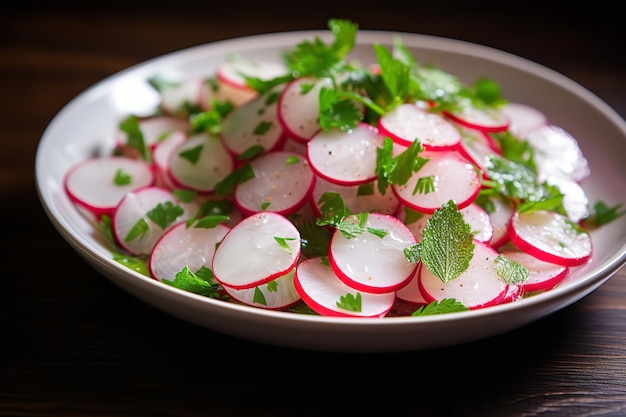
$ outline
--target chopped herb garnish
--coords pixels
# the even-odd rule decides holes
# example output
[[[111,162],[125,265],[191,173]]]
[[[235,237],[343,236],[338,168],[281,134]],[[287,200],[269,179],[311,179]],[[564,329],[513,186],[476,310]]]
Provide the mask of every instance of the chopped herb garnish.
[[[115,174],[114,180],[114,184],[120,186],[128,185],[132,182],[132,178],[131,175],[121,169],[118,169]]]

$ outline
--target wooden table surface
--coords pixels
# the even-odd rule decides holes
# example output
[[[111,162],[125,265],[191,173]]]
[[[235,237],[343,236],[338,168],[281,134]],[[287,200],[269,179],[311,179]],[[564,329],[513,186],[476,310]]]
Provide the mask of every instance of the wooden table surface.
[[[625,33],[617,9],[594,2],[583,9],[550,7],[520,2],[516,10],[503,10],[496,1],[464,8],[458,3],[432,4],[382,2],[376,6],[343,6],[329,2],[308,2],[297,8],[284,1],[209,5],[194,0],[165,8],[146,2],[140,7],[130,2],[106,3],[108,7],[76,9],[59,4],[9,2],[0,8],[0,126],[3,146],[0,156],[1,217],[0,356],[0,416],[310,416],[357,415],[367,411],[389,416],[626,416],[626,272],[622,270],[589,296],[537,323],[482,341],[440,349],[392,354],[339,354],[302,351],[257,344],[205,330],[165,314],[124,292],[90,267],[70,248],[46,217],[34,187],[34,161],[37,144],[47,124],[65,104],[84,89],[121,69],[178,49],[227,38],[276,31],[326,28],[327,18],[344,17],[358,22],[361,28],[414,32],[467,40],[505,50],[553,68],[588,88],[622,115],[626,115]]]

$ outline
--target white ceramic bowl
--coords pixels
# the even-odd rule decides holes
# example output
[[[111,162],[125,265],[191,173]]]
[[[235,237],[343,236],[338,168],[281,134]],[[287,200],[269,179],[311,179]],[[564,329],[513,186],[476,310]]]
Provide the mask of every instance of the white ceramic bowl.
[[[279,50],[292,48],[300,41],[318,36],[330,41],[329,32],[290,32],[233,39],[190,48],[153,59],[109,77],[83,92],[62,109],[49,125],[39,144],[36,161],[36,180],[41,201],[52,223],[72,247],[98,271],[122,288],[147,303],[172,315],[211,330],[258,342],[296,348],[330,351],[383,352],[414,350],[447,346],[481,339],[523,326],[546,316],[575,302],[600,286],[626,263],[626,217],[592,233],[594,252],[591,262],[571,273],[562,285],[548,292],[508,304],[466,312],[422,317],[399,317],[379,319],[335,318],[270,311],[215,300],[173,288],[129,270],[113,261],[106,245],[92,225],[78,212],[63,190],[62,179],[68,167],[90,155],[112,149],[111,138],[119,120],[130,112],[138,115],[150,112],[158,99],[145,80],[156,73],[184,76],[194,74],[209,75],[228,53],[235,51],[252,58],[278,57]],[[592,175],[583,183],[591,202],[601,200],[611,205],[620,203],[626,195],[626,165],[623,160],[626,147],[626,123],[616,112],[589,91],[566,77],[540,65],[507,53],[467,42],[414,34],[361,30],[352,56],[364,63],[376,61],[372,45],[378,43],[390,46],[394,36],[401,35],[404,43],[421,63],[434,63],[469,84],[481,76],[492,78],[501,85],[503,95],[511,101],[529,104],[545,112],[551,123],[561,126],[576,137],[589,163]]]

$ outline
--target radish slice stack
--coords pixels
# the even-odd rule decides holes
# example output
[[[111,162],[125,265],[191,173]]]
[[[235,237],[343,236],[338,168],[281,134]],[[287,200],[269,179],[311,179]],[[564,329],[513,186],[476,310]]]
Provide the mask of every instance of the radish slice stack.
[[[71,167],[65,176],[64,183],[65,190],[71,200],[88,211],[99,217],[103,215],[111,215],[115,208],[125,195],[134,190],[154,184],[155,178],[154,172],[148,163],[122,156],[107,156],[85,160]]]
[[[412,314],[409,309],[450,298],[472,310],[514,301],[536,292],[549,290],[560,284],[572,268],[588,261],[592,254],[591,234],[582,228],[591,211],[582,182],[589,174],[589,167],[574,137],[560,127],[550,124],[545,114],[532,107],[515,102],[490,110],[471,106],[455,113],[433,94],[426,97],[408,97],[398,106],[385,95],[370,97],[370,81],[380,82],[388,66],[375,64],[344,72],[340,64],[336,75],[317,78],[274,62],[232,55],[211,74],[191,76],[159,87],[161,102],[157,113],[136,119],[148,153],[138,152],[127,125],[120,124],[112,140],[119,142],[109,156],[88,159],[70,167],[64,179],[65,192],[78,208],[105,227],[110,224],[117,250],[147,263],[151,278],[184,288],[181,277],[193,282],[189,271],[210,279],[224,298],[260,309],[285,310],[302,303],[319,314],[342,317],[380,317]],[[497,172],[493,157],[503,158],[515,148],[509,134],[531,145],[538,175],[536,185],[551,184],[563,194],[562,205],[566,214],[543,210],[521,211],[525,203],[493,187],[487,172],[514,178],[518,172]],[[215,109],[221,118],[219,135],[192,123],[196,114]],[[460,269],[470,263],[460,275],[441,279],[429,271],[435,258]],[[501,254],[529,270],[528,279],[519,283],[520,270],[510,271],[500,268]],[[248,76],[275,86],[257,91],[247,84]],[[429,86],[451,94],[457,93],[429,78]],[[225,99],[235,106],[216,107]]]

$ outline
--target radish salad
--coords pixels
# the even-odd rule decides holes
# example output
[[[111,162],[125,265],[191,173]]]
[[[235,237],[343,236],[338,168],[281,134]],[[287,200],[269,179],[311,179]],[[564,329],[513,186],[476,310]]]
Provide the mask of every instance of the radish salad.
[[[601,202],[590,202],[582,185],[591,172],[575,138],[532,105],[507,101],[494,80],[484,77],[468,86],[435,65],[420,63],[397,35],[392,45],[373,44],[376,62],[361,63],[349,59],[359,27],[349,20],[331,19],[327,24],[334,37],[329,44],[318,38],[303,41],[273,60],[251,59],[233,52],[210,74],[171,81],[156,73],[149,81],[161,98],[152,116],[127,115],[119,123],[113,151],[78,162],[67,171],[64,184],[67,195],[107,238],[113,258],[126,267],[167,285],[216,299],[284,312],[350,317],[419,316],[477,309],[518,300],[557,287],[573,269],[589,261],[594,251],[590,231],[624,214],[621,204],[611,207]]]

